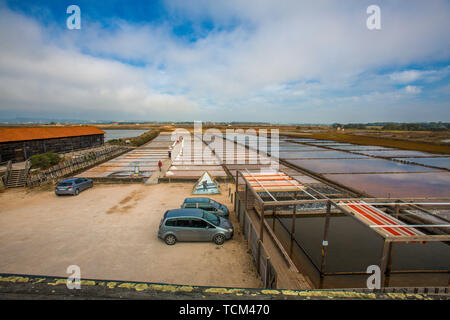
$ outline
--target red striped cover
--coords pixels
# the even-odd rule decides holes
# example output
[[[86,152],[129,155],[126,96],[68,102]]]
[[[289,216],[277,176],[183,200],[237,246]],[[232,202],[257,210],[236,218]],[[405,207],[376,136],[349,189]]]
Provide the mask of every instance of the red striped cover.
[[[346,201],[344,202],[339,202],[338,205],[346,208],[350,211],[355,214],[356,217],[370,226],[375,225],[391,225],[396,226],[406,224],[395,218],[390,216],[384,212],[371,205],[369,205],[363,201]],[[386,227],[375,228],[375,229],[384,233],[389,236],[412,236],[423,235],[423,233],[414,228],[410,227],[396,227],[394,228],[386,226]]]
[[[267,190],[272,191],[294,191],[303,190],[305,187],[298,182],[289,176],[281,172],[273,173],[275,172],[268,172],[267,174],[260,172],[252,174],[244,174],[244,176],[247,180],[253,189],[258,192]]]

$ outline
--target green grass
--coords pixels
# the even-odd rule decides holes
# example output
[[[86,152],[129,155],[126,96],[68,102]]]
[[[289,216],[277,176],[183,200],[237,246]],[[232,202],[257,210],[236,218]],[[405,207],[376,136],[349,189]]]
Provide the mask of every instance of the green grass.
[[[306,135],[300,134],[285,134],[288,136],[310,138],[316,139],[331,140],[339,142],[356,144],[361,145],[370,145],[388,147],[409,150],[419,151],[438,154],[450,154],[450,146],[441,144],[436,144],[416,141],[412,141],[380,137],[372,137],[361,135],[354,135],[350,134],[326,132],[327,133],[314,133]],[[281,131],[280,134],[284,134]]]

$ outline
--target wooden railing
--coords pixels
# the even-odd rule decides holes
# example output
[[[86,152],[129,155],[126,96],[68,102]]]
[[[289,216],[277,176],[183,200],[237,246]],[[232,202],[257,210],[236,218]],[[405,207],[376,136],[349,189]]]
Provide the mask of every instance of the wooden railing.
[[[7,164],[5,174],[2,178],[3,182],[4,185],[6,186],[8,182],[9,177],[11,173],[12,167],[12,161],[10,160],[11,161],[7,161]]]
[[[115,157],[129,150],[131,148],[120,146],[107,146],[100,150],[89,152],[78,156],[69,160],[60,163],[44,171],[29,173],[27,181],[27,186],[34,187],[54,182],[58,179],[72,174],[76,172],[87,168]]]

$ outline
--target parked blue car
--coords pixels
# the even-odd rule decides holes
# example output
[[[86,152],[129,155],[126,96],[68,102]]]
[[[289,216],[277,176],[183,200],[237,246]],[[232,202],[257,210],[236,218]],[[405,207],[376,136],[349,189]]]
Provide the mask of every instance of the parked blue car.
[[[69,178],[71,179],[66,179],[58,183],[55,188],[55,193],[57,196],[64,195],[73,195],[75,196],[85,189],[93,187],[93,181],[92,179],[80,178]]]
[[[228,219],[229,217],[229,211],[226,206],[211,199],[202,197],[194,197],[190,198],[186,198],[181,206],[181,207],[186,209],[191,208],[195,208],[204,210],[209,212],[215,215]]]

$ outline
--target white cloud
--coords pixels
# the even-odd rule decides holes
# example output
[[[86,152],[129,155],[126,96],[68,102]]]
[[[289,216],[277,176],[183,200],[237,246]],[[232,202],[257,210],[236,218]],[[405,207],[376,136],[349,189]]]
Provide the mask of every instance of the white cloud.
[[[109,113],[128,113],[131,119],[141,115],[151,120],[151,116],[163,117],[168,114],[181,116],[198,111],[198,104],[185,96],[161,92],[152,88],[152,84],[148,82],[149,74],[156,71],[136,67],[113,60],[90,56],[73,49],[62,48],[43,40],[43,33],[48,31],[31,20],[9,11],[1,11],[0,16],[0,38],[2,42],[0,49],[0,109],[37,112],[52,112],[75,111],[79,113],[89,113],[94,111],[108,119]]]
[[[390,76],[391,79],[397,82],[403,83],[407,83],[415,81],[421,78],[423,74],[422,72],[415,70],[410,70],[406,71],[393,73]]]
[[[375,71],[381,68],[401,70],[412,64],[431,63],[449,59],[450,39],[447,34],[450,27],[450,4],[446,1],[434,1],[432,5],[423,1],[411,1],[401,7],[390,2],[382,3],[382,30],[373,32],[366,29],[366,9],[370,1],[322,1],[318,2],[286,1],[180,1],[167,1],[170,16],[176,19],[194,21],[205,19],[212,20],[217,27],[193,43],[173,36],[170,20],[160,24],[132,24],[125,21],[112,21],[116,28],[106,29],[95,23],[83,24],[81,32],[56,31],[50,26],[40,26],[31,19],[4,9],[0,14],[0,111],[8,108],[42,110],[70,109],[77,108],[83,111],[98,110],[106,115],[110,112],[121,113],[131,118],[137,116],[148,119],[192,119],[200,115],[215,120],[234,120],[257,116],[271,121],[275,116],[284,121],[295,121],[300,112],[311,121],[324,121],[342,113],[343,103],[360,104],[358,116],[363,117],[365,108],[371,108],[381,101],[393,108],[399,103],[408,103],[408,93],[419,94],[423,87],[410,85],[398,92],[392,84],[408,84],[417,81],[432,82],[448,74],[449,67],[438,70],[406,70],[388,75],[377,76]],[[321,119],[310,109],[311,104],[320,111],[328,108]],[[396,92],[382,97],[372,94],[374,92]],[[284,110],[275,113],[276,107]]]
[[[389,75],[390,79],[394,81],[400,83],[405,83],[404,84],[418,81],[433,82],[440,80],[450,74],[450,67],[448,66],[443,68],[434,70],[407,70],[399,72],[394,72]]]
[[[409,85],[405,87],[405,91],[410,94],[417,94],[421,93],[422,89],[421,87],[417,86],[416,86]]]

